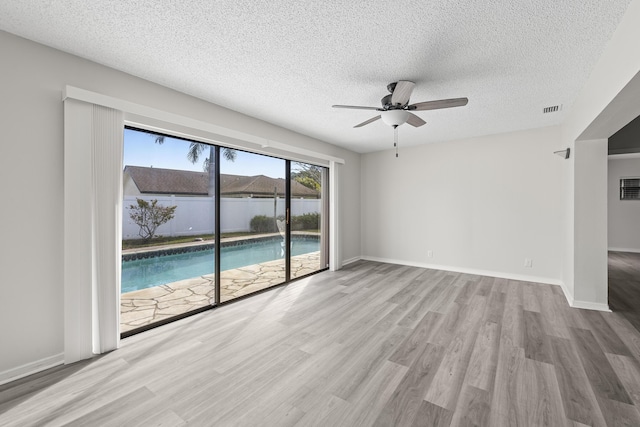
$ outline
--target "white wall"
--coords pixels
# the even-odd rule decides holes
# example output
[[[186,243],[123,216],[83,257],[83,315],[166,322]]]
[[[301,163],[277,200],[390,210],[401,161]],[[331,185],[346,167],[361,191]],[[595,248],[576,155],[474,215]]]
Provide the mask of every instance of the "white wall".
[[[358,225],[360,218],[359,193],[359,155],[337,147],[281,128],[56,50],[5,33],[0,31],[0,51],[2,55],[2,76],[0,80],[0,115],[3,119],[3,137],[0,150],[0,167],[3,204],[12,208],[3,210],[0,277],[2,288],[0,303],[0,383],[7,379],[60,361],[63,345],[63,115],[62,91],[65,85],[70,85],[244,132],[287,144],[345,159],[347,163],[340,168],[345,183],[340,189],[339,215],[343,225],[340,251],[345,259],[360,256],[360,238]]]
[[[416,265],[425,265],[554,283],[559,283],[561,276],[561,260],[562,190],[560,186],[562,169],[566,161],[554,154],[560,137],[559,127],[546,128],[400,149],[399,159],[390,151],[362,155],[362,249],[364,257]],[[523,267],[525,258],[532,259],[532,268]],[[433,257],[428,257],[428,251],[433,251]]]
[[[640,252],[640,201],[632,200],[620,200],[619,195],[620,179],[630,177],[640,177],[640,156],[636,154],[631,156],[627,155],[609,156],[608,161],[608,246],[609,250],[633,252]]]
[[[608,309],[607,302],[607,231],[606,227],[607,217],[607,152],[608,144],[606,139],[577,141],[573,156],[574,160],[574,177],[576,185],[574,191],[574,200],[575,212],[583,215],[574,222],[574,252],[576,260],[580,260],[579,264],[583,268],[576,269],[574,275],[575,285],[572,305],[582,308]],[[590,283],[594,286],[583,286]],[[579,220],[586,217],[588,220]]]

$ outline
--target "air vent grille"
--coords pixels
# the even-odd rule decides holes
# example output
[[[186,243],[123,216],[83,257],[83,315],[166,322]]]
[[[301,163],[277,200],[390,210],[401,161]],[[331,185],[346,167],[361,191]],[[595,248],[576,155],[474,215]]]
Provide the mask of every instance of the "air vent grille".
[[[640,200],[640,178],[634,177],[630,178],[620,178],[620,200]]]
[[[556,112],[559,110],[559,106],[557,105],[554,106],[546,107],[543,109],[543,114],[549,113]]]

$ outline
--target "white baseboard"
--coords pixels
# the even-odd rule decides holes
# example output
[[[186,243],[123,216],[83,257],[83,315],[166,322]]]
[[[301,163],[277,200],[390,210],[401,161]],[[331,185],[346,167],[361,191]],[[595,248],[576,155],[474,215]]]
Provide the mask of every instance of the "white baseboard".
[[[578,301],[574,300],[572,304],[569,305],[573,308],[584,309],[600,311],[607,312],[611,312],[611,310],[608,305],[608,304],[588,302],[582,301]]]
[[[564,282],[562,283],[561,284],[561,288],[566,299],[570,307],[574,307],[573,306],[574,301],[572,293],[569,291]]]
[[[343,261],[342,264],[344,266],[360,260],[363,259],[360,257],[354,257]]]
[[[63,364],[64,362],[64,356],[61,352],[61,354],[54,355],[40,360],[28,363],[5,371],[0,373],[0,385],[8,383],[19,379],[39,372]]]
[[[640,249],[634,248],[622,248],[611,247],[607,249],[609,250],[607,251],[620,252],[625,252],[636,253],[640,253]]]
[[[524,275],[484,270],[442,265],[431,264],[393,259],[367,256],[363,256],[358,259],[371,261],[425,268],[461,273],[501,278],[512,280],[547,284],[560,286],[570,307],[575,308],[611,312],[608,304],[574,300],[573,296],[562,281],[557,279],[544,277]]]
[[[574,308],[583,309],[593,310],[607,312],[611,312],[608,304],[588,302],[584,301],[578,301],[574,300],[572,293],[567,288],[563,282],[561,286],[565,296],[570,307]]]
[[[361,259],[366,260],[394,264],[425,268],[477,275],[502,278],[513,280],[540,283],[555,285],[562,285],[561,281],[557,279],[543,277],[515,274],[477,269],[473,269],[460,267],[441,265],[423,263],[401,260],[365,256],[361,257]]]
[[[371,261],[433,269],[462,273],[501,278],[512,280],[547,284],[560,286],[570,307],[575,308],[611,312],[608,304],[579,301],[574,300],[572,295],[561,280],[543,277],[515,274],[485,270],[456,267],[413,262],[401,260],[364,256],[360,259]]]

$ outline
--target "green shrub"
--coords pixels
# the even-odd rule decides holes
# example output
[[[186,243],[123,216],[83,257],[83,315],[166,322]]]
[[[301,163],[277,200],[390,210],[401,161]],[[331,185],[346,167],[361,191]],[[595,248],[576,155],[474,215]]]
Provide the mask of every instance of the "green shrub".
[[[320,213],[307,213],[305,214],[292,217],[292,222],[291,226],[293,231],[312,230],[318,230],[320,227]]]
[[[251,232],[262,233],[269,233],[277,231],[276,225],[273,217],[269,217],[265,215],[257,215],[252,218],[250,222],[250,228]]]
[[[320,213],[307,213],[305,214],[291,217],[291,227],[292,231],[315,230],[320,230]],[[270,233],[278,231],[275,222],[273,218],[265,215],[257,215],[252,218],[250,222],[250,228],[251,232],[260,233]],[[278,216],[277,219],[284,220],[284,216]]]

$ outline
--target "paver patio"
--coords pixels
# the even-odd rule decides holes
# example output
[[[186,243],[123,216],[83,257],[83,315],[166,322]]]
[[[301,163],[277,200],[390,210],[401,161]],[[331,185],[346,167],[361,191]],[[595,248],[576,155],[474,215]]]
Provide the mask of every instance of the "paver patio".
[[[214,297],[214,275],[211,274],[121,294],[121,318],[120,322],[121,332],[125,332],[212,304]],[[227,301],[284,282],[284,260],[276,260],[221,272],[221,302]],[[295,278],[320,270],[320,252],[313,252],[291,257],[291,277]]]

